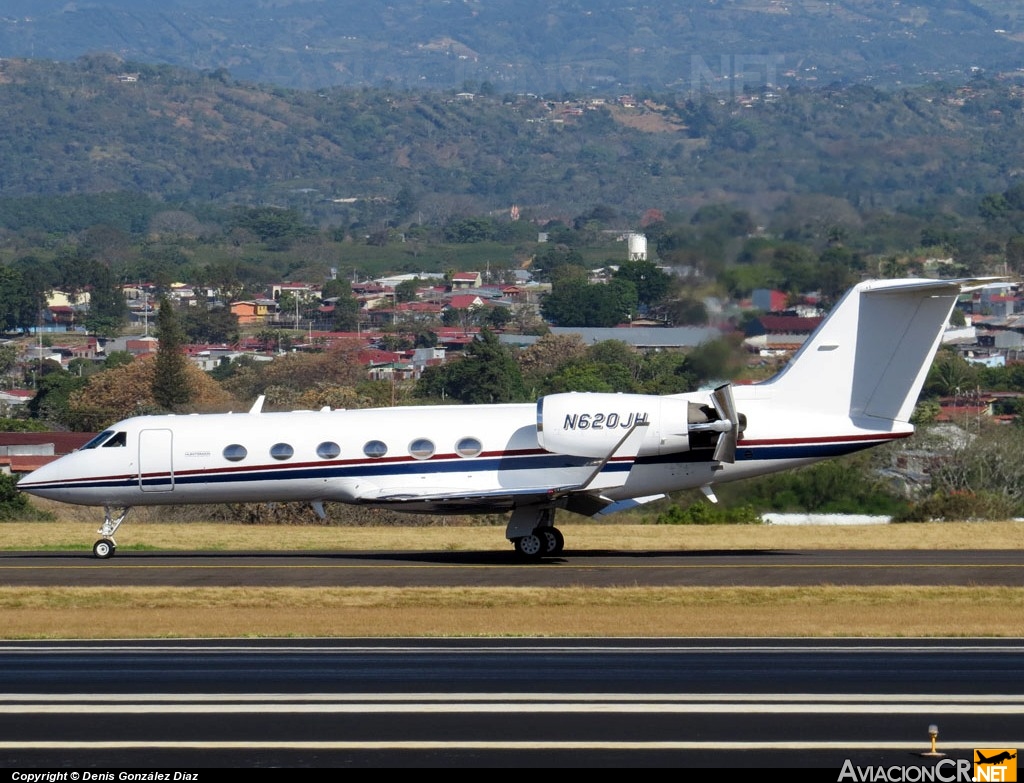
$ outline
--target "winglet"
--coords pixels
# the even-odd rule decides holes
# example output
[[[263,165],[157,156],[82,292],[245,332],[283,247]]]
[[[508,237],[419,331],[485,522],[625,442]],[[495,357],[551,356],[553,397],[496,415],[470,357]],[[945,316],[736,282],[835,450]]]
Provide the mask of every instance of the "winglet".
[[[265,400],[265,395],[259,395],[249,411],[250,414],[258,415],[262,412],[262,408]]]

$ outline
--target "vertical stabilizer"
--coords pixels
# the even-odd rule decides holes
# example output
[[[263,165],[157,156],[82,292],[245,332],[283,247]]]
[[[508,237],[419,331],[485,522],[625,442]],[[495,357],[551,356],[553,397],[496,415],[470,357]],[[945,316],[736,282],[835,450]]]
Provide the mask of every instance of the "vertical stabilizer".
[[[908,422],[956,300],[963,291],[984,284],[992,278],[944,280],[916,279],[865,281],[850,289],[781,373],[766,383],[772,390],[773,397],[811,414],[847,415],[852,418]]]

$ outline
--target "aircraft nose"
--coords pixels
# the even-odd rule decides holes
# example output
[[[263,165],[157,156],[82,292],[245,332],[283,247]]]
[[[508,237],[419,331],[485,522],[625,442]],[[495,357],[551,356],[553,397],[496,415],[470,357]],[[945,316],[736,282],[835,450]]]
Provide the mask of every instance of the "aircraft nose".
[[[61,484],[64,472],[63,467],[58,464],[62,461],[58,459],[40,467],[24,476],[17,482],[17,489],[28,494],[47,498],[60,499]]]

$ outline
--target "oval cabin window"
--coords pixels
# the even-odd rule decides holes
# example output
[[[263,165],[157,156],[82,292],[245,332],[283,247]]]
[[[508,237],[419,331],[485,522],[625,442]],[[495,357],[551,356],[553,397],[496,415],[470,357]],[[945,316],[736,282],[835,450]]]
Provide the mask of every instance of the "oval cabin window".
[[[341,450],[339,444],[332,442],[323,442],[317,446],[316,452],[318,456],[324,459],[333,459],[339,456]]]
[[[479,455],[482,451],[482,444],[477,438],[471,437],[467,437],[459,440],[456,446],[456,452],[462,457],[474,457]]]
[[[293,447],[286,443],[277,443],[271,447],[270,452],[271,457],[277,460],[283,460],[290,459],[294,453]]]
[[[378,440],[374,440],[366,443],[363,448],[364,454],[369,457],[374,458],[379,458],[385,456],[388,450],[386,444]]]
[[[418,438],[409,445],[409,451],[410,455],[417,459],[427,459],[433,455],[435,451],[435,445],[428,439],[422,438]]]
[[[239,444],[231,444],[223,449],[223,454],[224,458],[230,461],[242,461],[247,455],[247,451],[245,447]]]

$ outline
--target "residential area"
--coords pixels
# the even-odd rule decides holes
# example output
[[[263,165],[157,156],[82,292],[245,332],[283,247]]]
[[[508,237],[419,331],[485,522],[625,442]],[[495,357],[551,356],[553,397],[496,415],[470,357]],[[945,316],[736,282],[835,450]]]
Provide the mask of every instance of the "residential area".
[[[228,310],[238,326],[238,339],[230,342],[186,342],[181,347],[189,362],[205,373],[215,373],[240,360],[267,364],[288,355],[324,353],[344,343],[367,381],[385,382],[393,389],[419,380],[426,369],[458,360],[484,327],[494,332],[502,344],[517,352],[534,344],[542,334],[576,335],[585,346],[616,340],[639,354],[687,351],[714,340],[729,339],[740,348],[754,380],[775,371],[794,353],[825,315],[814,294],[795,299],[778,290],[755,290],[749,299],[733,302],[706,301],[710,323],[703,326],[668,327],[654,319],[628,319],[614,328],[561,327],[543,323],[539,306],[551,285],[537,283],[524,273],[512,284],[490,282],[483,271],[467,271],[448,274],[406,274],[350,283],[356,306],[355,329],[340,331],[331,328],[339,298],[325,295],[325,285],[285,280],[267,287],[265,296],[222,303],[212,290],[182,283],[171,286],[165,296],[178,312]],[[2,343],[9,357],[0,390],[0,417],[25,418],[38,389],[37,367],[58,366],[68,374],[89,375],[115,353],[142,360],[156,356],[159,349],[155,326],[160,291],[144,282],[121,287],[130,312],[129,325],[119,337],[104,339],[86,333],[79,325],[90,304],[87,291],[75,298],[53,291],[43,316],[43,326],[29,335],[10,336]],[[941,342],[969,363],[987,367],[1004,367],[1018,363],[1024,341],[1024,300],[1016,286],[1007,283],[987,286],[963,297]],[[0,433],[0,471],[21,473],[80,445],[90,434],[66,432],[57,437],[26,433]],[[1007,422],[1014,419],[1018,394],[963,387],[941,398],[935,420],[951,422],[984,419]]]

